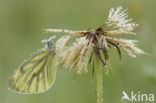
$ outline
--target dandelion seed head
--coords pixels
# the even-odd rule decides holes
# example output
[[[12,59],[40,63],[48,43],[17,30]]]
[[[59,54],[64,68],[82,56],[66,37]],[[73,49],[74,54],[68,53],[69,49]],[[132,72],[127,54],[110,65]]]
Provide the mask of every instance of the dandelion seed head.
[[[59,63],[67,69],[70,70],[75,70],[76,72],[77,73],[88,72],[88,68],[87,70],[88,65],[92,62],[94,64],[97,59],[100,59],[97,61],[100,61],[106,69],[107,72],[109,67],[111,69],[111,65],[109,59],[109,52],[108,52],[111,46],[115,47],[116,50],[120,60],[121,61],[121,49],[125,50],[131,57],[136,57],[136,54],[145,54],[145,52],[136,46],[136,43],[140,41],[136,40],[128,40],[123,38],[110,36],[110,34],[136,34],[132,31],[139,25],[135,23],[133,23],[131,18],[128,18],[127,10],[125,10],[121,7],[119,7],[115,10],[113,7],[110,11],[108,16],[108,20],[106,21],[104,25],[95,30],[79,31],[75,31],[63,29],[48,29],[48,32],[61,32],[68,33],[71,35],[63,36],[56,42],[56,50],[58,55],[58,59]],[[73,43],[72,41],[70,46],[66,46],[67,41],[71,39],[74,35],[78,35],[75,40]]]

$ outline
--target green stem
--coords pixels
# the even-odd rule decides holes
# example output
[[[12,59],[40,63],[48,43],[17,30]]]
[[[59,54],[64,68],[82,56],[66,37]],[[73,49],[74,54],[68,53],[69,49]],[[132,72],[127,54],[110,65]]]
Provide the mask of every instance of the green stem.
[[[96,62],[97,76],[97,103],[103,103],[103,95],[102,82],[102,68],[100,66],[100,61],[98,57],[96,55]]]

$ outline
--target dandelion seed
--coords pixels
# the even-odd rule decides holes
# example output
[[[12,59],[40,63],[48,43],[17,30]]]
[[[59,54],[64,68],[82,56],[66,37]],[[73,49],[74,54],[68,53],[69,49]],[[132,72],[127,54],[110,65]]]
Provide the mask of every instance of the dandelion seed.
[[[115,12],[114,8],[111,9],[108,17],[108,21],[106,22],[107,26],[113,29],[115,29],[115,31],[107,31],[108,34],[136,34],[133,32],[132,31],[139,25],[131,22],[132,20],[133,19],[128,19],[127,20],[128,16],[126,12],[128,10],[123,10],[123,9],[122,7],[118,7],[116,11]]]

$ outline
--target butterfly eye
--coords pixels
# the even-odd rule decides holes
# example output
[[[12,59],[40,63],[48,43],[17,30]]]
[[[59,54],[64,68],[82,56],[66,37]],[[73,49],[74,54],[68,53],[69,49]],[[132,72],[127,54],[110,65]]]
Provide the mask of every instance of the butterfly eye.
[[[48,41],[47,44],[48,47],[50,48],[52,45],[53,44],[52,41]]]
[[[55,46],[54,45],[53,41],[47,41],[47,44],[46,44],[49,49],[51,49]]]
[[[48,40],[47,45],[51,46],[49,45],[52,45],[52,43],[53,42],[49,41]]]

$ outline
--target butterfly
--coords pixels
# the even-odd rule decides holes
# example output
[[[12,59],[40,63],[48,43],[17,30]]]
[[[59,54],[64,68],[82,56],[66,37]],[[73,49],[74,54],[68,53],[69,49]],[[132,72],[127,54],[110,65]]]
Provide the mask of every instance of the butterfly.
[[[8,85],[10,89],[17,92],[26,94],[39,93],[43,92],[49,89],[53,84],[55,80],[56,76],[56,60],[55,55],[56,57],[55,43],[51,40],[57,37],[53,36],[46,40],[47,39],[41,41],[44,43],[44,42],[46,43],[45,47],[40,49],[35,52],[27,59],[24,62],[13,74],[10,80],[9,81],[9,85]]]

